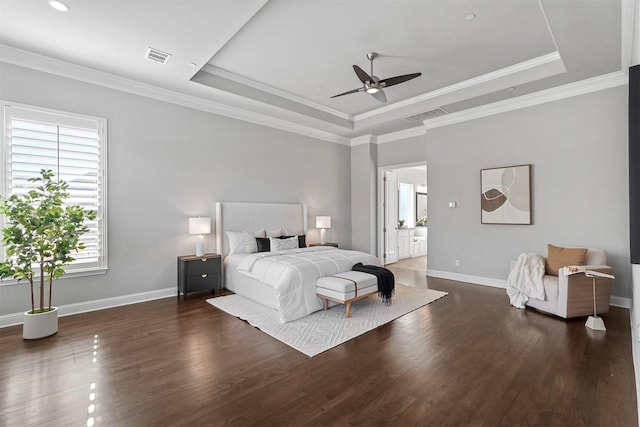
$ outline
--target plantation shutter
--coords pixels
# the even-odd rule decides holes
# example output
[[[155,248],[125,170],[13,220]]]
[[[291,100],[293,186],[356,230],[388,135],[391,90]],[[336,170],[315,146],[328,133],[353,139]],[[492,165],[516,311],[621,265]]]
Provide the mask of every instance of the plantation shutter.
[[[5,104],[5,124],[7,169],[6,176],[6,195],[28,192],[35,184],[27,181],[30,178],[39,176],[41,169],[50,169],[55,173],[55,177],[68,182],[70,197],[67,201],[69,205],[78,205],[96,212],[96,220],[87,222],[89,231],[80,238],[85,245],[85,249],[72,255],[76,260],[67,269],[68,271],[101,268],[106,268],[106,245],[104,177],[104,152],[106,120]]]

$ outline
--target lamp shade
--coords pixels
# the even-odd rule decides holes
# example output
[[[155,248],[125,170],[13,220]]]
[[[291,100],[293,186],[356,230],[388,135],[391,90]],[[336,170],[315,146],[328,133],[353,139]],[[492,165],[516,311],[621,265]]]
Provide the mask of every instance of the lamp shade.
[[[316,216],[316,228],[320,228],[324,229],[327,228],[331,228],[331,216]]]
[[[189,218],[189,234],[194,234],[198,235],[203,234],[207,234],[211,233],[211,219],[208,217],[196,217],[192,218]]]

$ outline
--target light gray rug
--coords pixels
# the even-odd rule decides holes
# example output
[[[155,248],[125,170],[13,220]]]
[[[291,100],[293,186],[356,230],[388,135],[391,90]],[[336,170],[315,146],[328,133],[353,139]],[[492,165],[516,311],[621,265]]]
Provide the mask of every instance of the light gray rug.
[[[396,290],[392,305],[388,306],[375,295],[352,303],[351,318],[345,318],[345,305],[337,305],[326,311],[318,311],[298,320],[280,324],[278,311],[265,307],[239,295],[232,295],[208,299],[210,304],[230,314],[246,321],[255,327],[301,352],[312,357],[377,327],[404,315],[447,295],[446,292],[429,289],[418,288],[396,283]]]

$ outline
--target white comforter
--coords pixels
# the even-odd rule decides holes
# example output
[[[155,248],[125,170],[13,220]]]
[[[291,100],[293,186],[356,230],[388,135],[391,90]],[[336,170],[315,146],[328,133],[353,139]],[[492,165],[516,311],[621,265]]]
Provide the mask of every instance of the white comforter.
[[[545,271],[545,263],[543,257],[537,254],[531,253],[524,253],[519,255],[513,268],[509,275],[507,283],[507,293],[510,299],[510,304],[517,308],[524,308],[527,301],[531,298],[545,300],[545,292],[543,282],[543,278]]]
[[[375,256],[363,252],[337,249],[328,247],[311,247],[275,252],[264,252],[247,255],[238,266],[239,272],[273,287],[279,301],[281,322],[287,322],[301,318],[322,308],[321,300],[317,297],[315,289],[317,278],[351,270],[353,265],[360,262],[366,265],[381,265]]]

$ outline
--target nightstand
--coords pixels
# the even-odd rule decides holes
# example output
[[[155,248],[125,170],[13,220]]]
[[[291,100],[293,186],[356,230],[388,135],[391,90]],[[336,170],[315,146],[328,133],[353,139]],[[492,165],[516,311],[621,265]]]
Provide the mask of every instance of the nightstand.
[[[186,299],[187,293],[208,290],[212,290],[215,295],[215,289],[222,289],[222,264],[221,255],[214,253],[210,253],[200,256],[191,255],[187,256],[179,256],[177,260],[178,266],[178,298],[182,293]]]
[[[338,248],[338,243],[328,242],[323,243],[325,244],[319,243],[314,243],[309,245],[310,247],[319,246],[330,246]]]

